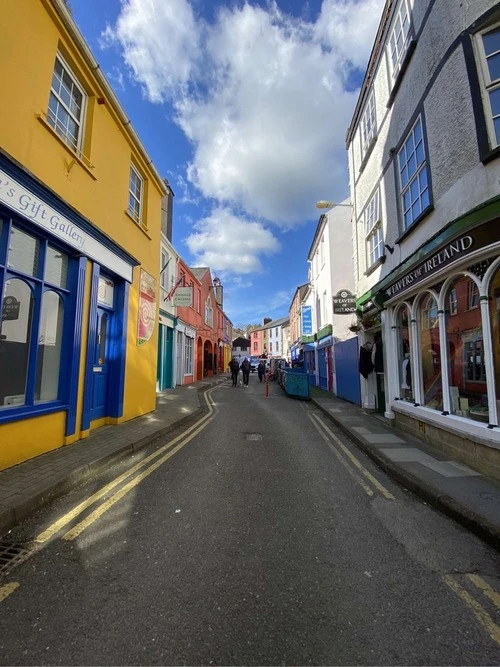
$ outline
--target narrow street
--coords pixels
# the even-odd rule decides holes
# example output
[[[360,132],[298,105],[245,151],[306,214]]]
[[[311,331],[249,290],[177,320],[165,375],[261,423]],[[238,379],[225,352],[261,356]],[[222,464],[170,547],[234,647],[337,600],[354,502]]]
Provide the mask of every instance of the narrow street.
[[[0,583],[13,589],[0,603],[0,652],[2,664],[189,665],[378,665],[491,665],[500,663],[500,584],[497,552],[393,482],[309,403],[288,399],[275,384],[268,399],[255,373],[248,387],[231,387],[229,381],[206,392],[207,414],[166,440],[162,449],[150,449],[125,461],[49,506],[13,531],[9,539],[32,546],[33,553]]]

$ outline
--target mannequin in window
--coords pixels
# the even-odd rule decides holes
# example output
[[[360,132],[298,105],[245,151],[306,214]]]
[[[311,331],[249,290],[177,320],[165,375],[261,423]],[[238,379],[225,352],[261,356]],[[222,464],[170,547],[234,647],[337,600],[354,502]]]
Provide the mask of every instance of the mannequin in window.
[[[410,354],[406,352],[403,359],[401,369],[401,384],[402,394],[403,398],[410,398],[412,386],[411,385],[411,369]]]

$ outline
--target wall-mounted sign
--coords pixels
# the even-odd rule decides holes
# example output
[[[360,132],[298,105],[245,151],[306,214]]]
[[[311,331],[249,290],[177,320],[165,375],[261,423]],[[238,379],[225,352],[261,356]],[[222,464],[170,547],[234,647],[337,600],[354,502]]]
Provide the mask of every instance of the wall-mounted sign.
[[[193,291],[192,287],[178,287],[174,293],[173,298],[173,306],[177,306],[184,307],[182,306],[192,307],[193,303]]]
[[[20,301],[13,296],[6,296],[4,299],[2,309],[2,321],[8,321],[17,320],[19,317],[20,305]]]
[[[500,241],[500,224],[496,221],[491,221],[469,231],[467,234],[450,241],[434,253],[385,289],[385,298],[391,298],[411,288],[439,270],[461,259],[468,254],[493,243]]]
[[[333,298],[333,314],[353,314],[356,310],[356,296],[347,290],[340,290]]]
[[[98,304],[106,306],[113,308],[114,302],[114,282],[107,278],[101,276],[99,277],[98,296]]]
[[[147,342],[151,337],[154,327],[156,315],[156,279],[141,268],[140,283],[139,308],[138,317],[138,330],[137,345],[140,346]]]
[[[305,306],[301,306],[301,333],[304,337],[304,335],[310,335],[313,333],[312,320],[312,307],[304,305]]]
[[[132,283],[133,267],[79,227],[24,187],[2,170],[0,170],[0,201],[11,209],[16,211],[24,217],[75,249],[110,269],[128,281]]]

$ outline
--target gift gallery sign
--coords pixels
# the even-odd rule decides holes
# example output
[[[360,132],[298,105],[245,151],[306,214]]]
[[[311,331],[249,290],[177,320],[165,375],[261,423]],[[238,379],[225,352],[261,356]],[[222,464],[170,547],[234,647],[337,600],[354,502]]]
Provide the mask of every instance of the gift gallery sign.
[[[132,283],[133,267],[83,230],[13,179],[0,168],[0,202],[24,217],[83,254],[112,270],[126,280]]]

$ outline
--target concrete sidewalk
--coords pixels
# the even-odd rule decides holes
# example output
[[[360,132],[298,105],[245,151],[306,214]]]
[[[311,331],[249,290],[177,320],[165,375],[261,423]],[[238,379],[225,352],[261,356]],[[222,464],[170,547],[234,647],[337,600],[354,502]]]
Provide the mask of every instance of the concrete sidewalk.
[[[320,389],[311,387],[311,401],[342,430],[389,475],[437,509],[450,516],[500,550],[500,482],[486,477],[462,463],[453,460],[415,437],[393,427],[384,419],[366,412],[361,408]]]
[[[156,411],[116,426],[107,426],[97,429],[86,439],[69,446],[65,446],[0,472],[0,537],[22,520],[47,503],[66,492],[92,475],[165,435],[175,427],[181,426],[184,421],[202,413],[203,408],[200,399],[200,392],[227,379],[227,375],[222,374],[210,379],[189,385],[183,385],[158,394]]]
[[[451,460],[412,436],[394,428],[383,420],[329,393],[312,387],[312,402],[339,427],[389,475],[437,509],[447,514],[500,550],[500,483],[484,476],[461,463]],[[158,395],[156,412],[116,426],[102,427],[91,434],[89,438],[73,445],[61,448],[0,472],[0,537],[15,525],[50,501],[66,492],[92,475],[163,436],[186,420],[202,413],[200,393],[210,387],[227,380],[227,375],[223,374],[209,380],[178,387]],[[272,383],[273,391],[281,391],[277,383]]]

